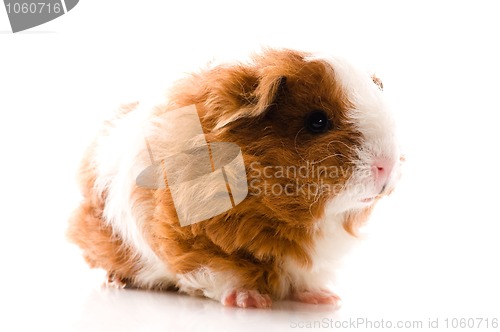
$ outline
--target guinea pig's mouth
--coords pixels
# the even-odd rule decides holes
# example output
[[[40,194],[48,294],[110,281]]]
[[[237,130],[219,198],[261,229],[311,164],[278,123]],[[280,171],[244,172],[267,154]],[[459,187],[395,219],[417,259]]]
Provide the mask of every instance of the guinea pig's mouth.
[[[367,198],[366,198],[359,200],[363,203],[370,203],[375,200],[376,197],[369,197]]]

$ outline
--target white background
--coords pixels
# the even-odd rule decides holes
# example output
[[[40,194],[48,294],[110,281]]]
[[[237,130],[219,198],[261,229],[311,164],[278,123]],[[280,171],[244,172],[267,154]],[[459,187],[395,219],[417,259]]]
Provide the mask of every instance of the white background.
[[[22,33],[12,35],[4,7],[0,7],[0,243],[0,330],[123,331],[288,331],[312,321],[369,319],[375,321],[422,320],[425,328],[430,317],[444,327],[446,318],[500,318],[499,165],[500,62],[498,5],[493,1],[225,1],[110,1],[83,0],[69,13],[53,21]],[[83,151],[103,117],[123,102],[134,101],[142,95],[163,90],[179,74],[197,69],[212,58],[233,58],[259,50],[263,46],[286,47],[342,55],[378,74],[384,80],[385,92],[399,121],[402,146],[407,158],[403,179],[395,193],[381,202],[370,221],[366,237],[343,269],[337,290],[343,298],[343,308],[336,312],[331,307],[305,305],[288,302],[276,303],[272,310],[249,310],[225,308],[214,301],[175,294],[101,289],[102,273],[88,270],[76,248],[65,241],[64,232],[68,216],[80,199],[74,176]]]

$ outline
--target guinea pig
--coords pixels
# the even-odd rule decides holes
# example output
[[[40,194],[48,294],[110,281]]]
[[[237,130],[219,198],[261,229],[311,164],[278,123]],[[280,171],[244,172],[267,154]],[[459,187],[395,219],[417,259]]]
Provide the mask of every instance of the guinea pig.
[[[384,99],[381,80],[356,68],[344,59],[291,50],[267,49],[244,62],[213,65],[174,83],[162,102],[151,106],[138,102],[121,107],[114,117],[105,124],[85,154],[79,173],[83,200],[71,217],[68,232],[69,239],[82,249],[85,260],[91,267],[105,269],[112,284],[137,288],[165,290],[172,288],[184,293],[212,298],[227,306],[269,308],[273,301],[286,299],[316,304],[339,304],[340,298],[328,287],[340,260],[356,237],[356,231],[367,219],[377,201],[394,189],[399,178],[401,160],[394,119]],[[224,154],[225,147],[237,148],[217,161],[214,153]],[[203,159],[212,167],[198,171]],[[235,168],[229,165],[232,160],[237,161]],[[231,204],[223,208],[229,198]]]

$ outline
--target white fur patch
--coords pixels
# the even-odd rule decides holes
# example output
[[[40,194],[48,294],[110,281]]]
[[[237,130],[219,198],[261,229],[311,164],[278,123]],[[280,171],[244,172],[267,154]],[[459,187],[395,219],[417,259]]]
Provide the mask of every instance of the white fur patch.
[[[286,259],[283,265],[284,272],[288,277],[293,288],[299,291],[318,291],[329,287],[335,280],[335,273],[341,266],[346,255],[358,239],[352,236],[345,231],[342,225],[344,218],[344,214],[339,214],[327,209],[325,217],[317,222],[317,225],[321,235],[316,240],[312,249],[309,253],[312,261],[312,267],[308,269],[298,266],[296,262],[290,259]]]
[[[215,272],[208,268],[205,267],[189,273],[176,275],[178,279],[177,286],[181,291],[191,295],[202,295],[215,300],[220,301],[232,291],[238,288],[240,282],[231,273],[225,272]]]
[[[137,175],[151,163],[147,152],[143,128],[148,119],[153,108],[148,105],[140,105],[137,109],[125,114],[114,120],[99,138],[97,142],[95,160],[97,168],[97,177],[94,189],[99,192],[107,192],[104,214],[106,220],[125,243],[132,247],[140,259],[142,268],[135,281],[142,286],[149,287],[162,283],[167,283],[173,280],[173,275],[166,266],[153,251],[145,239],[142,232],[144,216],[148,214],[145,210],[153,208],[149,206],[142,207],[137,205],[132,194],[136,181]]]

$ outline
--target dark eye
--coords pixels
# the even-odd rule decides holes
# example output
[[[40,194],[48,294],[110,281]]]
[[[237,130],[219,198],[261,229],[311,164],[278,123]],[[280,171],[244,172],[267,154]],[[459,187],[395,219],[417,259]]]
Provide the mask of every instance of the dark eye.
[[[326,112],[322,110],[316,110],[309,113],[306,117],[305,122],[305,126],[308,131],[315,134],[323,133],[332,128],[332,123],[328,116]]]

